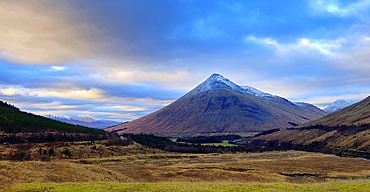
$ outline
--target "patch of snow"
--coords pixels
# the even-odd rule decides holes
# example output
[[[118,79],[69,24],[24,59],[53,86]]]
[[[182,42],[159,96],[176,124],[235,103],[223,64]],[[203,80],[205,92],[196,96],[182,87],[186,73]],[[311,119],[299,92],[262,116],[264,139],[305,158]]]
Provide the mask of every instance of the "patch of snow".
[[[74,116],[69,119],[75,120],[87,122],[95,122],[99,120],[94,119],[92,116],[88,115],[76,115],[78,116]]]
[[[55,120],[68,120],[68,117],[59,115],[47,114],[48,115],[44,115],[44,117]]]
[[[279,97],[261,91],[252,87],[248,86],[240,86],[234,83],[228,79],[219,74],[216,74],[216,73],[211,75],[208,79],[189,92],[188,95],[192,96],[196,96],[200,93],[207,92],[217,88],[222,88],[229,89],[241,94],[247,94],[252,95],[258,97],[268,98],[275,97]]]
[[[325,108],[323,110],[327,113],[332,113],[339,110],[347,107],[357,102],[357,101],[346,99],[340,99],[330,104]]]
[[[248,94],[253,95],[257,97],[278,97],[274,95],[272,95],[268,93],[263,92],[255,88],[248,86],[239,86]]]

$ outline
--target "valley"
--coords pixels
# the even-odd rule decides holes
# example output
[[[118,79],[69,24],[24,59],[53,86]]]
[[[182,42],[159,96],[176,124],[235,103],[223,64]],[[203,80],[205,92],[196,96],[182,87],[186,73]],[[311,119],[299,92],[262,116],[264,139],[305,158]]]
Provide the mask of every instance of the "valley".
[[[369,150],[370,143],[369,115],[369,98],[339,110],[339,108],[347,104],[333,105],[337,111],[328,114],[311,104],[300,102],[293,102],[281,97],[262,92],[252,87],[238,85],[218,74],[213,74],[204,82],[171,104],[155,112],[135,120],[105,129],[95,129],[58,121],[24,112],[12,105],[0,102],[0,124],[2,128],[1,140],[4,144],[0,146],[0,191],[64,191],[86,190],[95,191],[169,191],[173,190],[180,191],[236,191],[248,188],[256,191],[267,190],[289,191],[304,190],[315,190],[330,191],[340,189],[350,189],[356,191],[366,191],[370,185],[370,155]],[[81,116],[81,120],[97,122],[89,116]],[[190,185],[183,189],[182,185]]]

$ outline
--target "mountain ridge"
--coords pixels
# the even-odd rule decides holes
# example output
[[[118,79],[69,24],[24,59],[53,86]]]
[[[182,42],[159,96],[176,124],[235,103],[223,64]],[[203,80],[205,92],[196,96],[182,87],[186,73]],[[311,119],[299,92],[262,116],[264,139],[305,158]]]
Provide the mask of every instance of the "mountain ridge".
[[[79,115],[73,116],[69,118],[65,116],[49,114],[43,116],[48,118],[59,121],[76,125],[80,125],[93,128],[97,128],[102,129],[121,124],[126,122],[122,122],[107,120],[99,120],[89,115]]]
[[[358,101],[347,99],[341,99],[337,100],[330,104],[325,108],[322,110],[329,114],[344,108],[349,106],[357,102]]]

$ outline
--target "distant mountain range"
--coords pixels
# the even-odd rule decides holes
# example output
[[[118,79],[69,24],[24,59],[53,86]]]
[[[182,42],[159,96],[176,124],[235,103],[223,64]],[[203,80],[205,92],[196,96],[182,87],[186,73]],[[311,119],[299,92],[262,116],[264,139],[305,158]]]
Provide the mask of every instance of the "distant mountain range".
[[[344,108],[349,106],[357,102],[357,101],[346,99],[340,99],[330,104],[325,108],[322,110],[329,114]]]
[[[68,117],[57,115],[48,114],[43,116],[48,118],[59,121],[72,124],[85,126],[87,127],[104,129],[109,127],[118,125],[123,123],[124,122],[120,122],[108,120],[98,120],[89,115],[79,115],[68,118]]]
[[[0,131],[8,133],[27,133],[31,132],[36,133],[43,133],[46,131],[78,132],[85,133],[83,132],[92,133],[97,133],[104,134],[105,131],[97,129],[90,128],[82,126],[78,126],[49,119],[44,117],[25,112],[20,110],[14,106],[4,102],[0,100]]]
[[[301,124],[324,116],[326,113],[313,105],[306,103],[293,103],[284,98],[264,92],[249,86],[240,86],[219,74],[213,74],[209,78],[182,97],[169,105],[153,113],[133,121],[120,125],[106,129],[108,131],[112,131],[120,133],[144,133],[170,137],[186,137],[200,135],[236,134],[254,131],[260,131],[278,128],[283,129]]]

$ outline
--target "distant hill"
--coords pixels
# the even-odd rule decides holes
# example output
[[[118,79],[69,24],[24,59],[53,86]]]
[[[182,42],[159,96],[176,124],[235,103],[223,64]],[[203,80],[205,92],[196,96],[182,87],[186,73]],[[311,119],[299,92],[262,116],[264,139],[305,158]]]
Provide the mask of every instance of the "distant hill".
[[[370,97],[367,97],[367,98],[357,103],[351,105],[347,107],[332,113],[322,118],[306,123],[298,127],[308,127],[316,125],[335,126],[345,125],[349,126],[354,125],[369,124],[370,122]]]
[[[266,93],[249,86],[239,86],[228,79],[218,74],[213,74],[212,76],[182,97],[169,105],[153,113],[138,119],[121,125],[106,129],[106,130],[121,133],[144,133],[170,137],[189,137],[201,135],[237,134],[254,131],[261,131],[278,128],[283,129],[301,124],[325,116],[325,112],[312,105],[303,103],[295,104],[284,98]]]
[[[21,111],[14,106],[4,102],[0,100],[0,131],[8,133],[31,132],[59,131],[68,132],[75,132],[77,131],[83,133],[105,133],[104,130],[95,129],[82,126],[79,126],[61,122],[54,120],[49,119],[44,117]]]
[[[122,122],[106,120],[100,120],[96,119],[89,115],[80,115],[74,116],[70,118],[64,116],[48,114],[49,115],[45,115],[45,117],[59,121],[76,125],[80,125],[93,128],[97,128],[102,129],[118,125],[124,123]]]
[[[370,97],[368,97],[363,100],[345,108],[332,113],[316,120],[298,126],[294,129],[272,133],[272,134],[255,138],[257,139],[271,141],[278,140],[281,142],[291,142],[295,144],[304,144],[308,146],[314,144],[323,147],[327,147],[343,149],[357,150],[370,152]]]
[[[344,108],[349,106],[357,102],[357,101],[346,99],[340,99],[330,104],[325,108],[322,110],[329,114]]]

